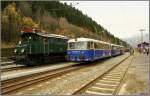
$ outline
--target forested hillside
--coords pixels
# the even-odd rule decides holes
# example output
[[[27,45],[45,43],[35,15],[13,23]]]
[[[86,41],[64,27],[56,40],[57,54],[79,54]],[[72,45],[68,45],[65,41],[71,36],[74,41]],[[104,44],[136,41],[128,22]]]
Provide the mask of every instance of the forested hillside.
[[[118,38],[113,36],[113,35],[100,25],[98,24],[91,18],[81,12],[80,10],[76,9],[70,5],[65,4],[61,3],[58,1],[20,1],[22,2],[16,1],[12,1],[14,2],[8,1],[2,1],[1,3],[2,7],[1,16],[1,35],[2,43],[12,43],[16,44],[16,43],[19,39],[20,31],[22,28],[27,27],[39,28],[46,31],[50,33],[60,34],[65,35],[71,38],[78,37],[87,37],[107,41],[105,42],[110,42],[118,44],[122,44],[126,45],[126,43]]]

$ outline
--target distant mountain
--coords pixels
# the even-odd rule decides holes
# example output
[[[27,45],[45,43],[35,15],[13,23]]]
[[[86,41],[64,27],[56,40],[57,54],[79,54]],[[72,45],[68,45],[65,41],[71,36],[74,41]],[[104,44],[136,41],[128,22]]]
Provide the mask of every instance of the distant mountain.
[[[136,45],[140,43],[141,43],[141,37],[139,36],[134,36],[136,37],[126,38],[123,40],[127,42],[134,47],[138,46]],[[143,35],[143,43],[144,41],[149,43],[149,33],[147,33]]]

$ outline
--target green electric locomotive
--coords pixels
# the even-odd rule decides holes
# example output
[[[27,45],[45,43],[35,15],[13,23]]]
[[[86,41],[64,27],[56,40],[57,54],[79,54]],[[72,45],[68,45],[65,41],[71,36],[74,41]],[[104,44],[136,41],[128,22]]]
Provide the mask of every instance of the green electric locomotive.
[[[21,31],[21,41],[20,39],[19,43],[14,50],[15,56],[15,60],[19,62],[23,62],[23,64],[29,65],[33,65],[44,64],[57,61],[61,61],[65,60],[65,57],[67,48],[67,44],[68,38],[65,36],[53,34],[49,34],[43,31],[31,28],[26,28]]]

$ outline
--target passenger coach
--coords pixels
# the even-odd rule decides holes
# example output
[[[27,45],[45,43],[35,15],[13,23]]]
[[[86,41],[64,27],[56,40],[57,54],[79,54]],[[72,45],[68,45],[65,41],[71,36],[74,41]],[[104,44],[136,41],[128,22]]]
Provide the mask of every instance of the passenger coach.
[[[67,57],[68,60],[71,61],[84,61],[82,62],[88,61],[92,61],[103,58],[110,57],[111,55],[111,44],[106,42],[101,41],[87,38],[77,38],[75,39],[70,39],[68,42]]]
[[[123,50],[124,50],[124,46],[117,45],[115,44],[111,44],[111,56],[115,56],[120,55],[124,53]]]

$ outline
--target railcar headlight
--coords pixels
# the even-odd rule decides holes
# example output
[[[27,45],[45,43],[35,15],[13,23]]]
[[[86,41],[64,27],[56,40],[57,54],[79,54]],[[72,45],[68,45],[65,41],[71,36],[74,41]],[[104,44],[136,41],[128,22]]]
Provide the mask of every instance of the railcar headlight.
[[[84,59],[84,55],[82,53],[80,56],[80,59]]]
[[[14,49],[15,54],[17,51],[17,49]]]
[[[21,52],[22,54],[24,51],[24,49],[22,49]]]

